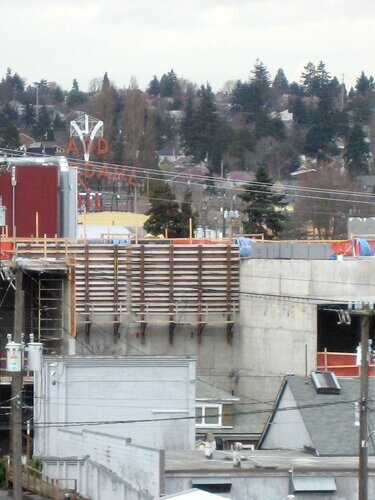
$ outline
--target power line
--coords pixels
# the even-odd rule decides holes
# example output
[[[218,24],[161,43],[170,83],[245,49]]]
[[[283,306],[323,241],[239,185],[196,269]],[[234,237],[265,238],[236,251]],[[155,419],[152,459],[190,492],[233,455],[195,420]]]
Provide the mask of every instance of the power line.
[[[76,427],[100,425],[134,424],[142,423],[165,422],[171,421],[196,420],[197,416],[182,416],[178,417],[134,419],[114,420],[82,421],[62,422],[34,422],[34,428],[69,427]],[[340,400],[338,401],[331,401],[294,406],[284,407],[278,409],[278,411],[292,411],[304,409],[310,409],[341,405],[346,404],[354,404],[358,400]],[[265,413],[269,414],[270,409],[259,409],[257,410],[242,411],[227,413],[222,413],[218,412],[217,414],[211,416],[225,416],[248,415],[264,414]]]
[[[181,181],[175,180],[170,181],[186,185],[190,179],[203,181],[212,180],[217,183],[222,184],[222,188],[243,192],[243,188],[228,186],[229,181],[232,185],[245,186],[243,181],[223,179],[219,177],[202,175],[197,174],[169,172],[159,170],[159,169],[130,166],[112,163],[90,161],[89,164],[98,167],[106,166],[108,172],[117,173],[122,170],[126,172],[130,171],[131,175],[138,178],[146,180],[160,180],[160,177],[186,177],[188,180]],[[319,199],[333,201],[355,202],[370,204],[372,199],[375,199],[375,194],[369,193],[364,193],[359,191],[341,190],[314,187],[298,186],[283,184],[286,191],[291,191],[288,195],[314,199]],[[359,197],[367,199],[369,201],[352,200],[346,199],[322,198],[318,197],[293,194],[296,191],[317,193]],[[265,187],[270,188],[274,186],[274,183],[265,183],[257,181],[250,181],[245,185],[257,187]],[[67,157],[67,160],[72,162],[78,167],[88,165],[84,160]],[[19,151],[5,148],[1,150],[11,153],[19,154]],[[31,153],[30,156],[42,157],[36,153]],[[265,191],[260,191],[252,190],[252,192],[258,192],[262,193]],[[156,176],[158,177],[150,177],[149,173]],[[202,185],[194,183],[189,185]],[[132,175],[133,171],[137,175]]]

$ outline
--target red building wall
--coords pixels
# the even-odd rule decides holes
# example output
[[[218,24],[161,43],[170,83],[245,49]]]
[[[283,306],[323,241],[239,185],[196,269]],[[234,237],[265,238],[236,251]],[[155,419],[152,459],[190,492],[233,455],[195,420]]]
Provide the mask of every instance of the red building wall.
[[[38,211],[39,227],[39,236],[47,235],[47,237],[53,237],[59,234],[59,203],[58,166],[37,166],[17,165],[16,168],[15,205],[15,215],[16,237],[27,237],[36,236],[36,214]],[[6,172],[0,175],[0,194],[2,197],[2,202],[6,207],[6,221],[9,236],[13,236],[13,191],[11,183],[11,172]]]

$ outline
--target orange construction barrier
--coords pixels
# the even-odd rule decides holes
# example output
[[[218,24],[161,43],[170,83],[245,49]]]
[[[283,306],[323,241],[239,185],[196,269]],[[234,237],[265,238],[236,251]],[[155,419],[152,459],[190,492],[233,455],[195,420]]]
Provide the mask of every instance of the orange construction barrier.
[[[317,369],[320,371],[329,371],[334,372],[336,376],[343,376],[356,377],[360,375],[360,367],[356,363],[356,358],[357,358],[355,353],[340,353],[322,352],[318,352],[317,357]],[[375,365],[371,364],[370,367],[369,376],[374,377],[375,375]]]
[[[11,260],[13,256],[14,250],[14,245],[12,242],[8,242],[0,241],[0,260]]]

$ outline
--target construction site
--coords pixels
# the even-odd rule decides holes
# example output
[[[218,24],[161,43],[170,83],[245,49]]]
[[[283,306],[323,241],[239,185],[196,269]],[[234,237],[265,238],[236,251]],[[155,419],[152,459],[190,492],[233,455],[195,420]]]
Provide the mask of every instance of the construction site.
[[[341,241],[267,241],[258,236],[216,238],[195,238],[193,232],[186,238],[144,238],[138,226],[119,235],[115,223],[104,235],[102,225],[94,236],[89,232],[85,215],[79,220],[76,168],[60,156],[51,159],[19,158],[7,161],[0,179],[0,193],[5,211],[0,239],[1,260],[0,301],[0,341],[5,348],[9,334],[18,331],[21,344],[32,334],[49,360],[44,368],[52,386],[60,387],[60,374],[50,367],[57,366],[59,359],[95,366],[95,357],[110,366],[125,358],[156,367],[175,356],[180,364],[193,359],[197,377],[213,389],[226,392],[223,401],[241,400],[248,413],[242,428],[249,446],[255,447],[260,438],[285,375],[289,373],[307,377],[314,370],[335,372],[338,376],[359,376],[358,347],[360,340],[360,322],[358,317],[349,318],[350,303],[369,299],[373,296],[372,269],[375,264],[371,255],[363,255],[357,238]],[[29,458],[32,454],[32,413],[39,396],[34,397],[34,373],[26,370],[22,377],[23,402],[22,407],[23,453]],[[9,415],[14,397],[3,353],[0,373],[2,400],[11,402],[2,406],[0,444],[3,454],[9,452]],[[48,479],[51,488],[60,489],[55,482],[65,458],[55,464],[45,451],[45,466],[52,476],[44,475],[40,483]],[[171,414],[172,421],[182,410],[161,408],[153,411]],[[375,326],[372,320],[369,329],[370,339],[375,339]],[[44,450],[43,435],[41,431],[38,445]],[[229,434],[233,427],[231,423],[223,426]],[[28,188],[32,176],[34,180],[33,193]],[[46,183],[51,187],[44,197]],[[43,392],[45,387],[39,383],[38,390]],[[78,226],[83,237],[77,237]],[[103,372],[107,378],[112,369]],[[17,295],[22,289],[22,301]]]

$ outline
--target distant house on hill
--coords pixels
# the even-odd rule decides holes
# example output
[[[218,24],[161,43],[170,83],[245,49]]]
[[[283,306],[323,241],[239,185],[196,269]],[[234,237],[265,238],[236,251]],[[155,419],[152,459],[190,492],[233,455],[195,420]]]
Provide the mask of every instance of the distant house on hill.
[[[235,171],[231,171],[227,176],[227,179],[231,185],[231,187],[236,187],[247,184],[255,179],[255,175],[254,172],[248,172],[240,170],[233,170]]]
[[[30,136],[24,133],[20,133],[19,136],[19,141],[21,146],[28,147],[36,141]]]
[[[288,109],[284,109],[283,111],[277,112],[272,112],[271,114],[271,118],[278,118],[287,126],[292,125],[293,123],[293,113],[289,112]]]
[[[174,163],[182,158],[184,158],[184,154],[177,149],[173,146],[167,146],[158,152],[159,160],[159,165],[162,163],[168,162],[173,164]]]
[[[21,116],[23,114],[25,107],[22,103],[16,100],[12,100],[10,101],[9,102],[9,106],[12,110],[16,112],[18,116]]]

